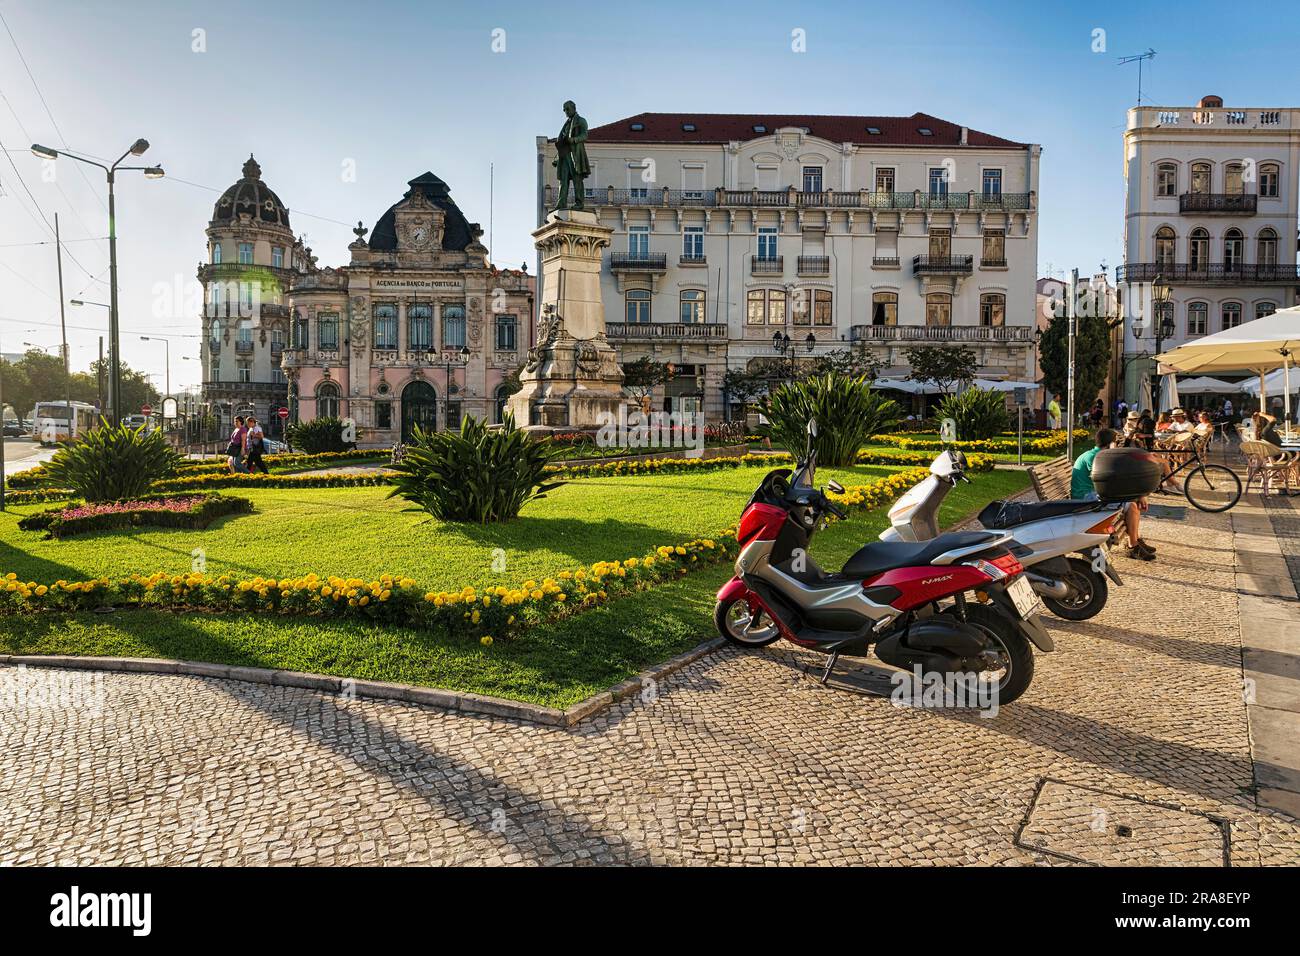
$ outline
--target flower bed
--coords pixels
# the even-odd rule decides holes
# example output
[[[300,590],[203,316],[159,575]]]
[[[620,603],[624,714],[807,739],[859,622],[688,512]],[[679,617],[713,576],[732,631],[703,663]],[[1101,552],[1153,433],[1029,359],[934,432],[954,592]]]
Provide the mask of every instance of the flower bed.
[[[939,440],[910,438],[905,435],[880,434],[871,436],[872,443],[890,445],[905,451],[938,451],[946,448],[990,454],[1012,454],[1017,452],[1018,446],[1015,437],[945,443]],[[1037,454],[1052,454],[1064,451],[1067,443],[1067,437],[1064,431],[1047,432],[1046,437],[1032,438],[1025,436],[1024,451]],[[1075,441],[1087,440],[1091,434],[1084,430],[1075,430]]]
[[[61,538],[93,531],[108,530],[146,525],[150,526],[201,530],[218,517],[239,513],[249,513],[253,510],[251,501],[243,498],[227,497],[213,493],[199,493],[190,495],[150,495],[118,502],[93,503],[71,502],[59,508],[50,509],[21,519],[17,525],[22,530],[46,532],[46,537]]]
[[[375,579],[309,574],[289,579],[164,573],[74,581],[61,579],[51,583],[18,580],[13,572],[0,579],[0,612],[12,613],[45,610],[84,610],[105,605],[160,608],[176,611],[238,611],[357,618],[397,624],[444,628],[450,633],[491,643],[494,638],[519,633],[529,625],[601,603],[616,595],[646,588],[697,569],[733,559],[738,550],[734,528],[710,537],[659,547],[646,555],[564,571],[543,579],[526,581],[515,587],[494,586],[480,590],[468,586],[458,591],[427,591],[407,576],[384,574]],[[858,486],[847,487],[843,494],[830,496],[851,512],[873,508],[892,500],[928,474],[924,469],[914,469]]]

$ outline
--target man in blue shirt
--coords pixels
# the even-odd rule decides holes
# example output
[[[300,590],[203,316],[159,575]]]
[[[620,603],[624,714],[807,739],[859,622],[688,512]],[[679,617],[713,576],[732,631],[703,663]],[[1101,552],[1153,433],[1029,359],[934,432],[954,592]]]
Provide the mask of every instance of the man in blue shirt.
[[[1097,496],[1091,476],[1094,461],[1100,450],[1111,448],[1118,436],[1115,430],[1107,428],[1097,430],[1094,447],[1078,456],[1073,466],[1071,480],[1071,499],[1083,499]],[[1130,544],[1129,557],[1138,560],[1150,561],[1155,559],[1155,549],[1141,539],[1139,527],[1140,517],[1140,503],[1129,503],[1125,508],[1125,525]]]

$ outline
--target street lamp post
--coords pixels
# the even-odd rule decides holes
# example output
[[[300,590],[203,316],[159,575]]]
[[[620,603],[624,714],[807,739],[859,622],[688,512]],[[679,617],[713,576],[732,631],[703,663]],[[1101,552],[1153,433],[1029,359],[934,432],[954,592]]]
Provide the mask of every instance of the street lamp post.
[[[444,401],[444,428],[450,428],[450,407],[453,382],[452,375],[452,368],[466,366],[470,355],[470,351],[467,346],[462,345],[459,350],[444,353],[444,364],[446,379],[446,397]]]
[[[36,144],[31,147],[33,153],[42,159],[53,160],[61,156],[105,170],[108,189],[110,277],[110,320],[109,324],[110,354],[109,398],[112,411],[110,421],[117,425],[123,415],[120,406],[120,353],[115,214],[115,176],[117,171],[141,171],[146,178],[155,179],[165,176],[161,166],[121,166],[122,162],[129,156],[140,156],[149,149],[149,142],[141,137],[110,166],[77,154]]]
[[[773,348],[778,354],[784,357],[788,355],[789,359],[789,379],[792,383],[796,376],[797,350],[793,344],[794,340],[787,334],[778,330],[772,337]],[[810,354],[814,351],[816,344],[816,338],[813,332],[809,332],[804,341],[806,351]]]
[[[1164,339],[1172,337],[1175,331],[1172,310],[1171,296],[1172,288],[1168,281],[1161,275],[1157,275],[1152,284],[1153,313],[1152,317],[1153,333],[1155,340],[1155,357],[1162,353]],[[1156,359],[1152,374],[1152,400],[1154,405],[1159,405],[1159,363]]]

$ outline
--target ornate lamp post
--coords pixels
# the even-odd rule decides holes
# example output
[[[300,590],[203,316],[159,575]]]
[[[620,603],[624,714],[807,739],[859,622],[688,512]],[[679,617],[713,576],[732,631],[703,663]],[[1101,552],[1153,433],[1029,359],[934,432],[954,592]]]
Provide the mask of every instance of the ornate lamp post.
[[[444,428],[450,428],[450,422],[449,418],[451,399],[454,384],[453,377],[453,368],[464,367],[467,363],[470,355],[470,351],[467,346],[463,345],[457,350],[444,352],[444,366],[446,378],[446,397],[444,401]]]
[[[1175,331],[1171,298],[1172,287],[1162,274],[1156,276],[1152,284],[1153,315],[1152,319],[1155,342],[1155,355],[1159,355],[1163,350],[1163,340],[1172,337]],[[1159,404],[1159,364],[1157,360],[1152,372],[1153,403]]]
[[[792,383],[796,376],[797,348],[793,345],[794,340],[787,334],[778,330],[772,337],[773,348],[780,356],[789,356],[789,373],[788,378]],[[814,351],[817,341],[815,335],[810,330],[804,341],[806,351],[810,354]]]

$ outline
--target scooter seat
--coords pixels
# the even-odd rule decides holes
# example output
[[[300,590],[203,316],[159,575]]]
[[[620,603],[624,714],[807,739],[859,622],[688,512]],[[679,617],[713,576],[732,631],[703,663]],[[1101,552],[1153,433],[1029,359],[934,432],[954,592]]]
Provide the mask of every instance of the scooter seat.
[[[988,529],[1006,529],[1033,521],[1094,510],[1101,507],[1101,501],[1089,499],[1068,499],[1036,502],[993,501],[980,512],[978,519],[981,525]]]
[[[864,578],[897,568],[928,565],[936,558],[946,552],[957,548],[968,547],[996,539],[1002,536],[986,531],[968,531],[944,534],[920,543],[892,542],[873,542],[866,545],[853,554],[845,564],[841,575]]]

